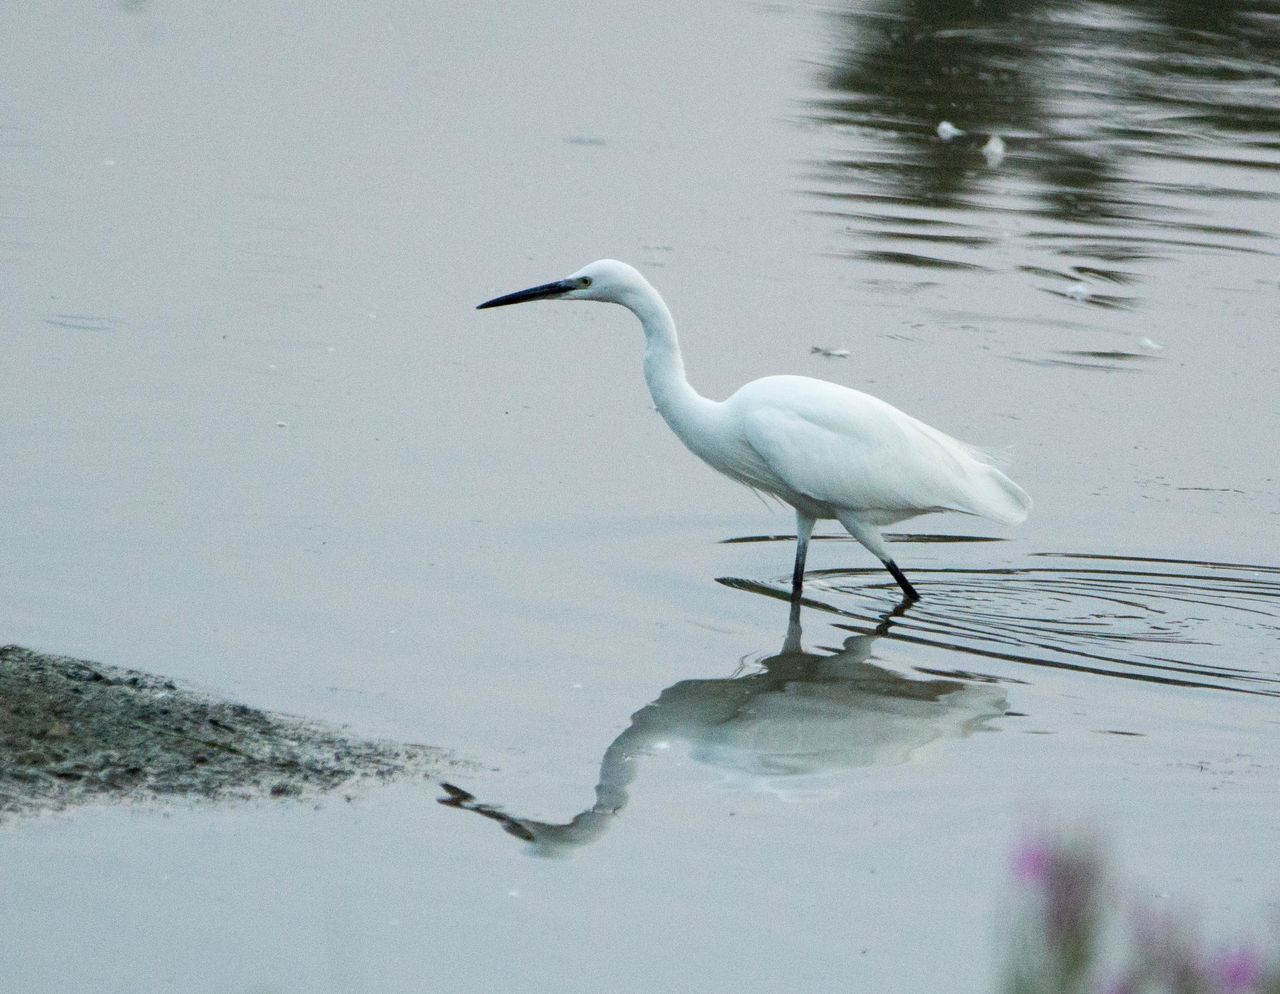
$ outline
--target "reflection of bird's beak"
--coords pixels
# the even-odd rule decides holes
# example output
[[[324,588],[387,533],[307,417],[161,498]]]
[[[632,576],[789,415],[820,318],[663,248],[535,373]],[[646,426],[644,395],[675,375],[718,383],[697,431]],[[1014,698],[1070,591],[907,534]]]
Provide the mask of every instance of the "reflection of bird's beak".
[[[477,306],[477,310],[554,297],[558,296],[576,288],[575,284],[567,280],[559,280],[512,293],[489,300]]]

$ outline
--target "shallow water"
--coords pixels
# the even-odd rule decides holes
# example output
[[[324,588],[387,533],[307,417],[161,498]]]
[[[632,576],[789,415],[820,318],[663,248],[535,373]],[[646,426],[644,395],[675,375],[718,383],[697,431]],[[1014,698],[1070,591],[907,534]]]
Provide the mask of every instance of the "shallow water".
[[[1276,848],[1280,546],[1276,319],[1280,274],[1280,7],[1273,3],[884,3],[647,5],[627,12],[223,5],[196,13],[142,4],[0,12],[0,263],[6,270],[1,448],[9,470],[0,533],[5,641],[146,671],[256,707],[349,725],[356,735],[434,744],[481,765],[447,791],[403,783],[335,802],[80,809],[0,831],[2,971],[21,990],[559,990],[994,989],[1008,928],[1007,854],[1026,825],[1098,831],[1137,901],[1194,914],[1215,940],[1251,934],[1280,907]],[[639,373],[640,333],[620,309],[549,305],[475,314],[476,302],[570,272],[598,256],[622,257],[646,270],[680,321],[691,380],[713,397],[767,372],[805,372],[871,391],[949,432],[1002,453],[1037,507],[1018,530],[960,518],[918,519],[894,549],[925,600],[899,611],[892,581],[851,541],[815,542],[801,635],[787,630],[791,518],[697,465],[653,413]],[[968,134],[943,142],[944,119]]]
[[[977,569],[951,565],[919,573],[931,588],[928,600],[905,609],[881,635],[895,640],[949,650],[959,660],[964,653],[984,658],[990,666],[1001,661],[1183,686],[1280,696],[1280,678],[1274,667],[1275,643],[1280,631],[1274,606],[1280,597],[1280,568],[1237,564],[1188,562],[1106,555],[1031,553],[1030,564]],[[845,618],[834,626],[863,632],[899,594],[879,569],[820,571],[807,588],[810,606]],[[789,599],[789,586],[723,578],[725,585]]]

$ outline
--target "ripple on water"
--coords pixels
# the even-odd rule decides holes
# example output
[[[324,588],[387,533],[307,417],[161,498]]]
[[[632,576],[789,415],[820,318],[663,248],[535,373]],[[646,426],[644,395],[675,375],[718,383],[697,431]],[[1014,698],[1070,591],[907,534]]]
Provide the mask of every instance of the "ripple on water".
[[[1174,685],[1280,696],[1275,649],[1280,631],[1280,567],[1072,553],[1037,553],[1028,566],[996,569],[940,568],[909,571],[925,597],[895,618],[881,637],[988,659]],[[886,607],[898,601],[898,588],[882,569],[812,571],[807,575],[805,604],[843,617],[836,627],[866,634],[882,621]],[[785,599],[787,584],[725,579],[727,585]]]

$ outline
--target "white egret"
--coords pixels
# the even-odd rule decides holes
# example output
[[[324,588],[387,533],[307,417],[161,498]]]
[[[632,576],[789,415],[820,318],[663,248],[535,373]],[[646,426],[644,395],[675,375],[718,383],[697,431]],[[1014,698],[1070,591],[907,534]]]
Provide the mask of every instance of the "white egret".
[[[635,268],[614,260],[599,260],[565,278],[485,301],[478,310],[542,299],[591,300],[624,305],[640,320],[646,337],[644,375],[657,410],[680,440],[708,465],[734,480],[782,499],[796,510],[797,540],[792,597],[799,604],[808,544],[817,519],[836,519],[886,566],[909,600],[920,596],[890,556],[879,529],[928,512],[955,511],[1014,525],[1024,520],[1032,503],[1026,493],[977,451],[870,395],[829,382],[793,375],[771,376],[749,382],[721,403],[699,395],[687,382],[674,322],[662,297]]]

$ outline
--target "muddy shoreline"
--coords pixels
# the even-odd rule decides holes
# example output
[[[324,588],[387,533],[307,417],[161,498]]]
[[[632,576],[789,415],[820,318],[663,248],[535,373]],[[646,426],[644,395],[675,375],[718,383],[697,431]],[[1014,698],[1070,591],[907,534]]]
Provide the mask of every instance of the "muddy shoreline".
[[[196,801],[246,801],[257,798],[306,798],[376,782],[406,779],[427,780],[451,763],[443,751],[426,745],[360,739],[338,728],[300,718],[266,712],[187,689],[164,677],[9,645],[0,649],[0,824],[93,803],[164,803]]]

